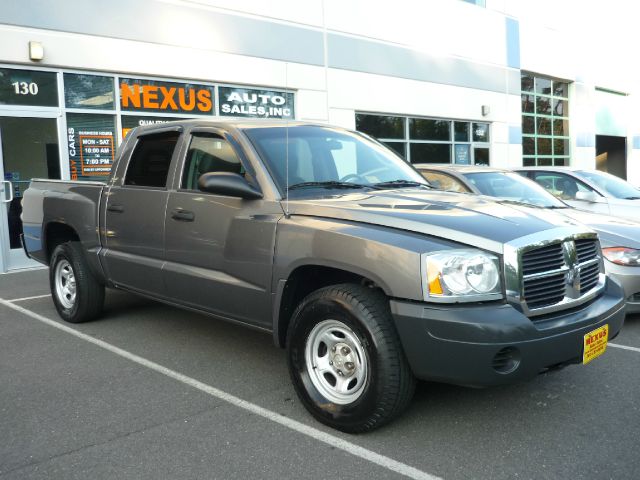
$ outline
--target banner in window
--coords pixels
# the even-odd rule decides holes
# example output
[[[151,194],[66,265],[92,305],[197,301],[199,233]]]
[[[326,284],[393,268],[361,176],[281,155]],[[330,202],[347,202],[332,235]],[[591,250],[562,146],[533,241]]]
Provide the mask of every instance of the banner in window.
[[[280,91],[237,87],[221,87],[218,88],[218,96],[219,112],[221,116],[261,118],[293,119],[295,115],[294,108],[294,97],[293,93]]]
[[[177,83],[142,79],[120,78],[120,105],[122,111],[138,111],[147,112],[213,115],[214,111],[213,95],[214,87],[205,85],[186,83]]]
[[[103,180],[110,174],[113,163],[115,150],[115,117],[111,115],[87,114],[80,114],[68,113],[67,118],[67,142],[68,146],[70,174],[71,180]]]
[[[38,106],[57,107],[58,103],[57,74],[53,72],[8,69],[6,68],[0,68],[0,105]]]

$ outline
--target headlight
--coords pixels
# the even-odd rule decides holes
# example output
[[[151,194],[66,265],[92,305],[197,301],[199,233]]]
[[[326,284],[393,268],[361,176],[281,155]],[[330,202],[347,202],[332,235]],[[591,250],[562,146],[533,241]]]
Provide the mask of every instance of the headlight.
[[[608,248],[603,248],[602,251],[605,258],[615,264],[626,266],[640,266],[640,250],[624,247],[610,247]]]
[[[423,255],[424,278],[426,276],[425,298],[432,301],[455,302],[502,299],[500,276],[500,265],[499,260],[496,256],[472,249],[461,249],[437,252]]]

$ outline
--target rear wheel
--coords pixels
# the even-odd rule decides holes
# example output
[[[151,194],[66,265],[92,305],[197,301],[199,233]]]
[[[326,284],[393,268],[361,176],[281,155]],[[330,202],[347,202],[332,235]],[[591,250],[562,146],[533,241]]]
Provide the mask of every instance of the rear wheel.
[[[303,404],[312,415],[323,423],[342,431],[356,433],[374,429],[393,419],[404,410],[412,398],[415,382],[403,352],[389,309],[388,300],[383,293],[360,285],[342,284],[321,289],[307,296],[295,311],[288,332],[287,344],[289,368],[294,386]]]
[[[73,323],[79,323],[94,319],[101,313],[104,302],[104,286],[95,277],[90,270],[79,242],[67,242],[56,247],[51,255],[49,275],[51,291],[54,303],[59,314],[64,320]]]

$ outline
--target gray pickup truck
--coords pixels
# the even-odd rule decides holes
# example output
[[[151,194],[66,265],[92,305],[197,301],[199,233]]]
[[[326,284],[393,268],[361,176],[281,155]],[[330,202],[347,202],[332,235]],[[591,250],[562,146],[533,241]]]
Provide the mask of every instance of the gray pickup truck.
[[[360,432],[376,428],[398,415],[410,403],[416,378],[473,386],[488,386],[529,379],[539,373],[574,363],[586,363],[602,353],[621,328],[625,314],[621,286],[605,276],[597,234],[565,217],[452,193],[433,191],[420,174],[384,146],[363,135],[343,129],[300,123],[228,123],[193,120],[138,128],[125,137],[107,183],[33,180],[23,199],[24,244],[28,255],[50,266],[50,284],[55,305],[63,320],[80,323],[97,317],[102,309],[106,287],[121,289],[272,333],[275,344],[286,348],[291,379],[302,403],[319,421],[346,432]]]

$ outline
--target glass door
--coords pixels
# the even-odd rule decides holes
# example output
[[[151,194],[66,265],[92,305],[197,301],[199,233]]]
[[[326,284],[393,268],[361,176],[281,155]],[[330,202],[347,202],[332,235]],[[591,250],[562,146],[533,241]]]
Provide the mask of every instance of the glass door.
[[[37,262],[28,259],[22,249],[20,238],[22,231],[21,215],[22,211],[22,197],[32,178],[61,178],[59,152],[58,121],[53,114],[50,118],[18,116],[0,116],[0,173],[2,182],[0,188],[0,272],[16,269],[38,266]]]

